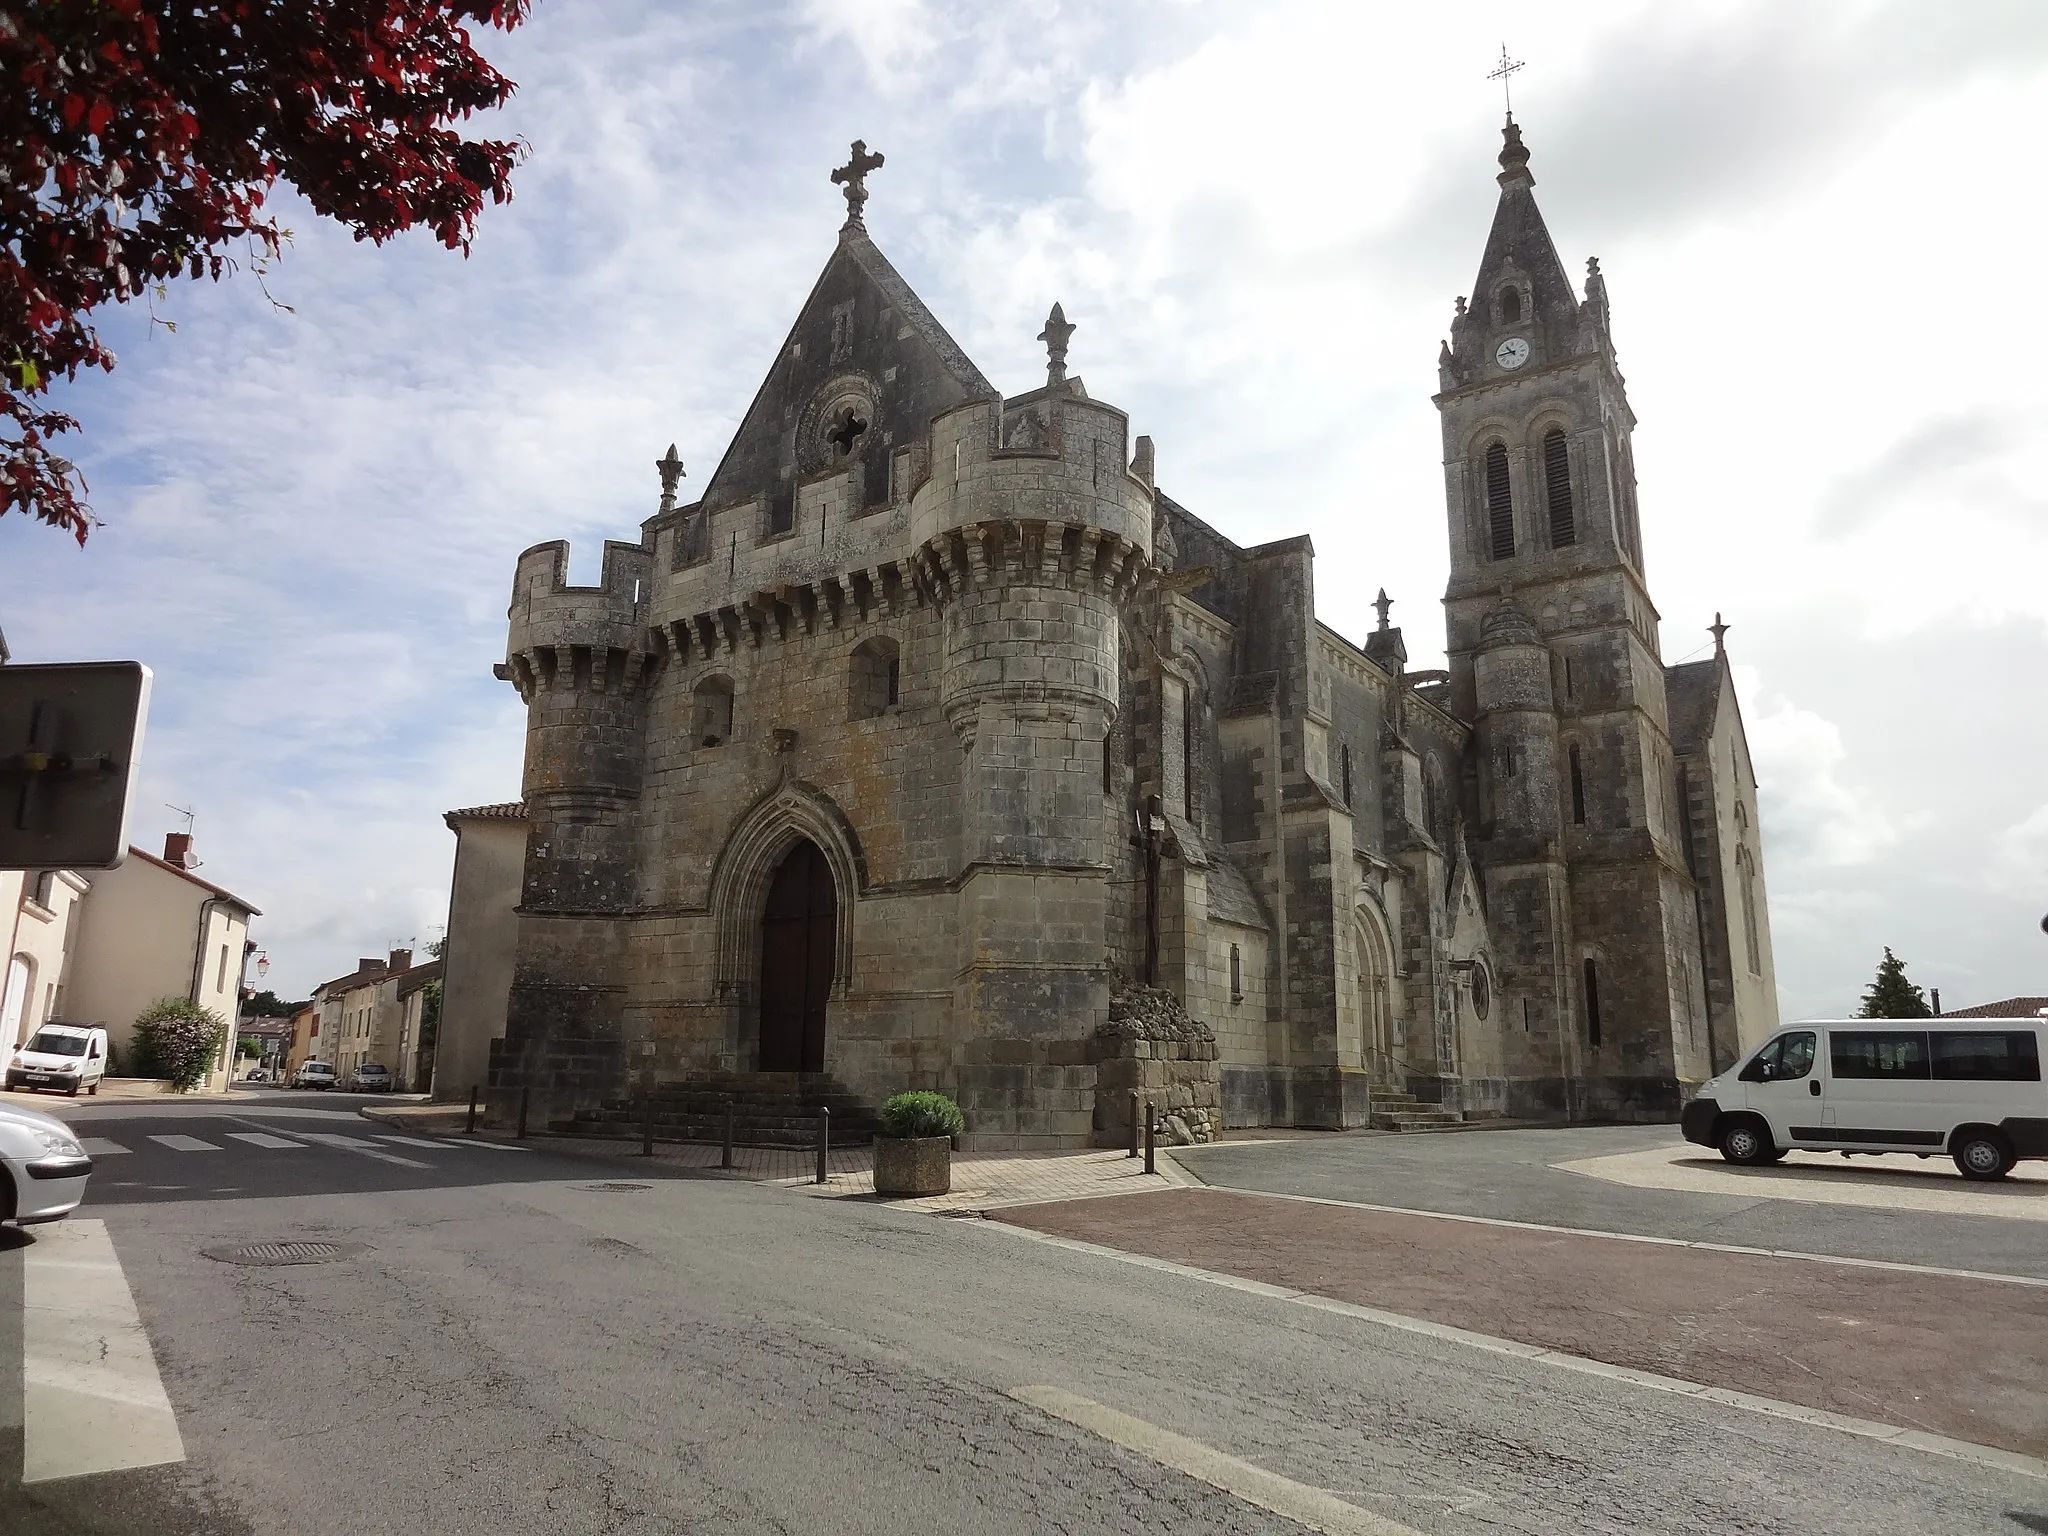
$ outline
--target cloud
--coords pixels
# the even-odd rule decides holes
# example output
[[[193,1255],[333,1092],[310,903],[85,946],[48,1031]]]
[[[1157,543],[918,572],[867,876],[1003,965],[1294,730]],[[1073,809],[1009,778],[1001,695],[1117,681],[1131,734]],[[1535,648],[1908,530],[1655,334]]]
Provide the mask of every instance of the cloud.
[[[1943,506],[1956,501],[1977,505],[2008,500],[2010,482],[1989,472],[1991,463],[2025,445],[2025,435],[2016,425],[1988,408],[1937,417],[1915,427],[1865,467],[1842,476],[1822,498],[1816,516],[1816,532],[1825,537],[1860,531],[1885,512],[1904,507],[1923,525],[1942,521]]]
[[[1867,865],[1899,841],[1900,829],[1873,794],[1844,780],[1848,757],[1839,728],[1822,715],[1781,696],[1767,698],[1762,708],[1746,712],[1747,732],[1758,789],[1760,818],[1768,838],[1768,857],[1774,888],[1783,874],[1792,888],[1814,871]],[[1752,679],[1737,684],[1746,693],[1756,690]]]
[[[2007,828],[1994,839],[1987,862],[1996,888],[2023,903],[2032,903],[2048,914],[2048,803],[2043,803],[2021,821]]]

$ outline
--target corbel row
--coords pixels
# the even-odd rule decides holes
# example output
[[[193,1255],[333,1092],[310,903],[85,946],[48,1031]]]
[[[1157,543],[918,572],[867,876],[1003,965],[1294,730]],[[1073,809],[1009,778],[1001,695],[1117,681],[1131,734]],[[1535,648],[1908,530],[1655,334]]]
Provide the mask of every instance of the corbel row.
[[[536,645],[509,655],[507,661],[494,669],[494,674],[513,683],[523,702],[531,702],[538,693],[558,688],[604,694],[628,694],[649,685],[665,661],[660,654],[633,648],[569,644],[565,645]]]
[[[649,634],[656,649],[681,661],[737,654],[743,647],[757,649],[766,642],[854,626],[874,619],[898,617],[922,600],[906,563],[887,561],[812,582],[787,584],[653,629]]]
[[[1120,604],[1130,598],[1149,568],[1144,548],[1121,536],[1092,526],[1059,524],[1034,520],[996,519],[949,530],[926,541],[912,561],[917,588],[925,600],[939,606],[973,586],[1003,585],[1017,581],[1107,592]]]

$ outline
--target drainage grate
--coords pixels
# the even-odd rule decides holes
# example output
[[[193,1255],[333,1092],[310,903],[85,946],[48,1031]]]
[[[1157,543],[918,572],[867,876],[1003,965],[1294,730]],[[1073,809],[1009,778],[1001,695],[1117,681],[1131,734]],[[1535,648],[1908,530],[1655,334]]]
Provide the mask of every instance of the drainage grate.
[[[366,1244],[341,1244],[317,1241],[282,1241],[251,1244],[232,1247],[224,1246],[201,1250],[203,1256],[222,1262],[254,1266],[273,1266],[329,1263],[354,1257],[369,1250]]]
[[[652,1185],[646,1183],[626,1182],[601,1182],[575,1186],[580,1191],[598,1193],[618,1193],[639,1192],[651,1189]]]

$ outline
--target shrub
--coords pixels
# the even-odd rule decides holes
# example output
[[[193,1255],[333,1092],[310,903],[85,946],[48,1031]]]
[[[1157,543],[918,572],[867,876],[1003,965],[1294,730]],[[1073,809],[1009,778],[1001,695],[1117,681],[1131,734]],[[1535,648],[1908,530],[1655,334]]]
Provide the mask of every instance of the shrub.
[[[910,1139],[959,1136],[964,1130],[964,1119],[957,1105],[945,1095],[928,1091],[913,1091],[896,1094],[883,1107],[882,1116],[887,1135],[897,1139]]]
[[[136,1019],[132,1040],[133,1064],[138,1076],[166,1079],[177,1093],[189,1092],[201,1082],[219,1054],[227,1035],[227,1024],[218,1013],[183,998],[165,997],[147,1007]]]

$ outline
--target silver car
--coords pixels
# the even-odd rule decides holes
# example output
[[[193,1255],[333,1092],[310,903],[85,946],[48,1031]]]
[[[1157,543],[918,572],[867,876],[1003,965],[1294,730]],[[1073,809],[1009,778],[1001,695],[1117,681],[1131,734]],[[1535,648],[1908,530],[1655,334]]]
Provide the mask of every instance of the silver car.
[[[10,1220],[24,1225],[57,1220],[73,1211],[82,1201],[93,1165],[71,1129],[53,1116],[22,1106],[0,1102],[0,1168],[4,1168],[6,1188],[0,1190],[0,1221]]]

